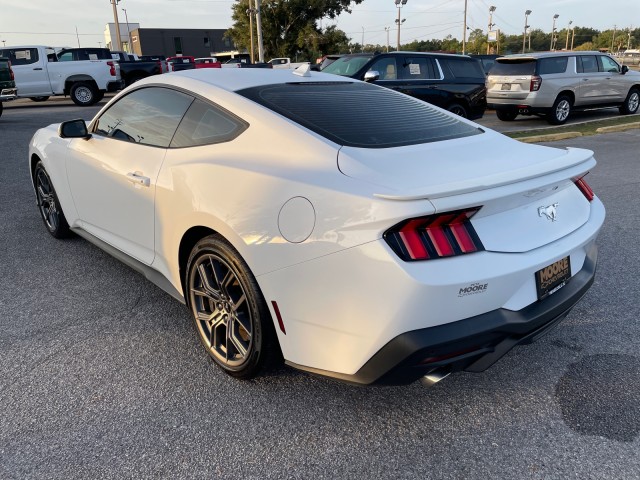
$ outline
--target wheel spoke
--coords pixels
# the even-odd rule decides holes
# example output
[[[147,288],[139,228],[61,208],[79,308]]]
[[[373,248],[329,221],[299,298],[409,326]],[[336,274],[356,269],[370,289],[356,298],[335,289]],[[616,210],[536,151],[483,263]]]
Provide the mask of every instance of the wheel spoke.
[[[239,355],[244,358],[247,354],[247,349],[243,344],[241,340],[237,338],[232,329],[228,329],[228,336],[234,348]]]
[[[232,311],[235,312],[246,302],[246,296],[244,292],[242,292],[242,294],[240,298],[236,301],[233,301],[232,307]]]
[[[220,300],[220,293],[211,283],[209,275],[207,273],[206,267],[204,263],[198,265],[197,269],[201,280],[202,286],[207,294],[208,297],[216,300]]]

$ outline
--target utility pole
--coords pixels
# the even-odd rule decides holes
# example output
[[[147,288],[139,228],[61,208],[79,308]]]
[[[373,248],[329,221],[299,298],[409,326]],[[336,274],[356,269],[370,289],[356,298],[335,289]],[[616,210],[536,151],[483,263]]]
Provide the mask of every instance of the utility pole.
[[[389,50],[389,35],[390,27],[385,27],[386,35],[386,51],[388,54]]]
[[[573,27],[572,32],[571,49],[572,52],[574,47],[575,31],[575,27]]]
[[[125,14],[126,23],[127,29],[127,34],[129,49],[129,53],[133,53],[132,46],[132,42],[130,29],[128,19],[127,10],[124,8],[122,8]]]
[[[119,23],[117,9],[117,5],[120,0],[110,0],[111,5],[112,3],[115,26],[115,34],[116,38],[115,45],[112,39],[111,46],[111,50],[114,50],[114,46],[115,46],[115,50],[120,51],[122,50],[121,45],[121,41]]]
[[[75,26],[76,34],[77,38],[78,48],[80,48],[80,43],[78,31],[77,26]]]
[[[361,48],[361,52],[364,53],[364,35],[365,29],[364,31],[364,26],[362,26],[362,33]]]
[[[612,37],[611,48],[611,53],[613,53],[614,47],[615,38],[616,30],[617,25],[614,25],[613,33]]]
[[[253,30],[254,32],[253,23],[253,16],[255,12],[255,9],[249,7],[246,11],[249,17],[250,25],[250,60],[252,64],[255,63],[254,54],[254,37]]]
[[[261,8],[260,4],[261,0],[255,0],[255,9],[257,33],[258,48],[259,60],[260,63],[264,63],[265,59],[264,58],[264,54],[263,39],[261,21]]]
[[[551,39],[550,50],[552,51],[554,50],[555,40],[555,35],[556,29],[555,25],[556,21],[559,16],[560,15],[556,14],[553,17],[553,23],[551,35]]]
[[[572,23],[572,21],[569,21],[568,25],[567,30],[566,40],[565,51],[568,50],[569,36],[570,27]]]
[[[523,41],[522,52],[524,55],[525,51],[526,45],[527,32],[527,28],[529,28],[528,21],[528,16],[533,12],[530,10],[526,10],[525,13],[525,18],[523,36]]]
[[[465,0],[464,12],[463,33],[462,54],[464,55],[466,51],[466,40],[467,20],[467,0]]]
[[[396,21],[397,27],[397,46],[396,50],[399,51],[400,47],[400,42],[401,24],[406,20],[404,19],[401,20],[401,8],[406,4],[408,0],[395,0],[395,4],[398,10],[398,13]]]
[[[492,17],[493,13],[496,9],[496,7],[495,6],[491,6],[489,10],[488,35],[491,30],[492,32],[492,27],[496,25],[492,22]],[[490,52],[490,48],[489,41],[487,41],[487,54],[491,53]]]

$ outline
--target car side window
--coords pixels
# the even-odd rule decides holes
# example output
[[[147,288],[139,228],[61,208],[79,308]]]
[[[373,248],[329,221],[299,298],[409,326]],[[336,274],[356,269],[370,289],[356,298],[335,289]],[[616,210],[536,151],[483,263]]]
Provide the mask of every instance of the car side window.
[[[384,57],[374,62],[369,69],[369,71],[377,71],[380,75],[379,80],[396,80],[398,77],[398,72],[396,63],[396,59],[393,57]]]
[[[595,54],[594,56],[588,55],[582,55],[577,57],[577,65],[578,73],[594,73],[599,71],[597,60]]]
[[[169,146],[179,124],[194,98],[186,94],[166,88],[152,87],[136,90],[121,98],[102,114],[97,121],[93,131],[96,135],[104,136],[134,143],[167,148]]]
[[[73,52],[66,52],[58,56],[58,61],[62,62],[67,61],[72,61],[74,60],[73,56]]]
[[[213,105],[196,99],[190,107],[179,126],[170,145],[173,148],[179,148],[220,143],[231,141],[241,134],[248,127],[247,123],[235,116],[219,107]]]
[[[405,57],[402,65],[399,65],[400,69],[400,78],[407,80],[434,79],[438,79],[440,75],[436,75],[436,69],[433,61],[431,58],[419,57]]]
[[[620,73],[620,68],[614,60],[609,57],[605,55],[602,55],[598,57],[602,71],[612,73]]]
[[[566,71],[568,63],[568,57],[553,57],[549,58],[543,58],[538,61],[538,75],[547,74],[556,74],[563,73]]]
[[[37,63],[39,61],[38,48],[21,48],[19,49],[0,49],[0,57],[4,57],[8,58],[11,62],[12,66],[26,65],[31,64]]]

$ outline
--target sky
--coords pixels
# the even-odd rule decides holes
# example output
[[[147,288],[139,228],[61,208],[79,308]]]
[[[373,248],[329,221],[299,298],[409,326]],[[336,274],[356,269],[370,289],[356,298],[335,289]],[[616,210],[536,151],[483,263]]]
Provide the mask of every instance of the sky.
[[[114,21],[111,0],[0,0],[0,42],[7,46],[29,45],[77,46],[79,40],[81,47],[104,45],[104,32],[106,23]],[[615,8],[605,8],[603,0],[467,0],[467,26],[471,29],[480,28],[486,31],[489,20],[489,6],[496,6],[493,21],[498,29],[507,34],[522,34],[525,10],[531,10],[528,23],[533,28],[551,32],[554,14],[559,14],[555,28],[564,29],[571,20],[574,26],[592,27],[601,30],[611,29],[616,25],[617,29],[636,28],[640,25],[640,0],[615,0]],[[231,0],[119,0],[118,13],[120,22],[125,23],[124,7],[130,23],[140,23],[141,28],[200,28],[225,29],[231,26]],[[461,39],[463,32],[465,0],[408,0],[400,13],[404,21],[401,28],[401,43],[450,36]],[[323,19],[322,27],[334,24],[347,33],[353,42],[369,44],[385,45],[387,34],[384,27],[389,27],[390,44],[395,45],[397,31],[395,21],[398,12],[393,0],[364,0],[361,4],[353,6],[351,14],[343,14],[335,20]]]

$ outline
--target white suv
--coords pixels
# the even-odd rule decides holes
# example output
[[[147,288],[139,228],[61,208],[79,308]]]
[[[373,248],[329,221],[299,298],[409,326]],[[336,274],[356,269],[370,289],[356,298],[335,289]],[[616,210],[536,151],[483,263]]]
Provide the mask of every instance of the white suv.
[[[519,115],[535,115],[546,116],[550,124],[564,124],[573,110],[602,107],[618,106],[621,114],[637,113],[640,102],[640,73],[629,70],[627,66],[621,66],[610,56],[597,52],[575,52],[549,52],[507,56],[497,59],[487,78],[487,107],[495,109],[499,120],[512,121]]]

